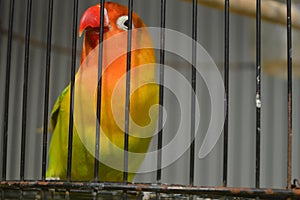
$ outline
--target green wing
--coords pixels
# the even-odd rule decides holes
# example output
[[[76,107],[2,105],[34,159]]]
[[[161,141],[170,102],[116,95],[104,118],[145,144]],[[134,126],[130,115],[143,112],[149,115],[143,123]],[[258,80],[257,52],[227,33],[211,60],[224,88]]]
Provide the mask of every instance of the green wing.
[[[51,114],[51,120],[50,118],[52,129],[52,136],[50,145],[49,150],[49,156],[48,167],[46,177],[52,179],[65,179],[66,173],[66,162],[67,144],[67,140],[69,112],[68,108],[69,100],[70,85],[68,85],[57,99],[53,107]]]
[[[63,91],[59,97],[57,99],[53,107],[51,114],[51,123],[52,129],[53,131],[57,123],[57,119],[61,106],[61,104],[63,100],[68,93],[70,89],[70,85],[68,85]]]

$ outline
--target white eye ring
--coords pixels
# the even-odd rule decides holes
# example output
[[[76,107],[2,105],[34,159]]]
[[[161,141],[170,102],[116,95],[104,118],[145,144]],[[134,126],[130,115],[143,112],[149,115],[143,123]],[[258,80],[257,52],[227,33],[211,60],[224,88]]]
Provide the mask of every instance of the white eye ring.
[[[117,25],[119,29],[124,30],[128,30],[128,26],[129,20],[128,22],[128,17],[129,16],[126,15],[122,16],[117,19]],[[133,24],[132,23],[132,28],[134,28]]]

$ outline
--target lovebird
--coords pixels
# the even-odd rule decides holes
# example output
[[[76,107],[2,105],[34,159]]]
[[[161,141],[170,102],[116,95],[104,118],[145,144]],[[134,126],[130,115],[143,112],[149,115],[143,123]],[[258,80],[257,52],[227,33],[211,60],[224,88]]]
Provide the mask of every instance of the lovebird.
[[[100,127],[99,176],[98,181],[119,182],[123,181],[124,144],[126,77],[128,18],[128,7],[112,2],[106,2],[104,7],[103,57],[102,62],[100,119],[97,119],[97,97],[98,71],[100,16],[100,4],[95,5],[87,9],[81,17],[79,29],[79,35],[84,34],[80,64],[75,76],[74,97],[74,109],[72,110],[74,118],[73,134],[71,180],[81,180],[88,181],[94,179],[94,172],[96,129],[96,122]],[[159,99],[159,89],[156,79],[155,54],[151,37],[145,24],[137,14],[133,11],[131,64],[130,79],[130,107],[128,163],[128,181],[131,182],[143,161],[152,138],[156,131]],[[49,148],[48,165],[46,175],[47,179],[54,179],[65,180],[67,172],[68,142],[70,106],[70,85],[68,85],[58,98],[51,113],[52,135]]]

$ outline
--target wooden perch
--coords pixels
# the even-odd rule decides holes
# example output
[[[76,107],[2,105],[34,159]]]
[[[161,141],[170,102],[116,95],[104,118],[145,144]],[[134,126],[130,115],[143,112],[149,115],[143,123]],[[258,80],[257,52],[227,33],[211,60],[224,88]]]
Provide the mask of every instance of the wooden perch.
[[[262,0],[261,3],[261,17],[263,20],[283,25],[286,25],[286,6],[284,3],[280,3],[272,0]],[[256,1],[254,0],[230,0],[230,11],[237,14],[248,16],[255,18],[256,16]],[[198,0],[198,3],[202,5],[222,10],[224,10],[224,0]],[[292,24],[294,28],[300,30],[300,10],[298,9],[294,6],[293,8],[292,6]],[[182,0],[185,1],[192,2],[192,0]]]

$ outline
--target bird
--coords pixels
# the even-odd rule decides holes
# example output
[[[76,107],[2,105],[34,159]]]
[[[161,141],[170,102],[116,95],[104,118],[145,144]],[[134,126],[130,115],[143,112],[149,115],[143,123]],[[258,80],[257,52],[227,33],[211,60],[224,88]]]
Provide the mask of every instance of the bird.
[[[97,119],[100,126],[100,141],[98,181],[119,182],[124,180],[123,170],[117,166],[124,166],[124,141],[126,81],[127,53],[127,36],[129,23],[127,6],[112,2],[104,2],[103,52],[101,84],[100,118],[96,118],[97,101],[97,81],[90,81],[89,76],[97,77],[94,72],[98,71],[98,57],[100,34],[100,4],[93,5],[84,12],[80,20],[79,35],[84,35],[81,54],[80,65],[76,73],[74,91],[75,95],[74,106],[78,113],[80,109],[86,110],[87,105],[94,110],[89,114]],[[156,79],[155,53],[151,36],[145,24],[134,11],[132,17],[132,46],[130,66],[130,94],[129,115],[131,120],[129,124],[128,155],[128,182],[132,182],[147,152],[152,138],[155,133],[157,125],[159,94],[159,88]],[[71,88],[70,83],[63,91],[54,104],[51,114],[50,120],[52,128],[52,135],[49,148],[46,176],[48,180],[67,180],[68,143],[70,112],[70,100]],[[82,125],[78,122],[85,114],[78,114],[74,111],[71,176],[71,181],[90,181],[94,179],[94,167],[95,157],[94,153],[96,122],[88,119]],[[90,101],[85,103],[77,100],[78,96]],[[82,92],[80,88],[86,88]]]

